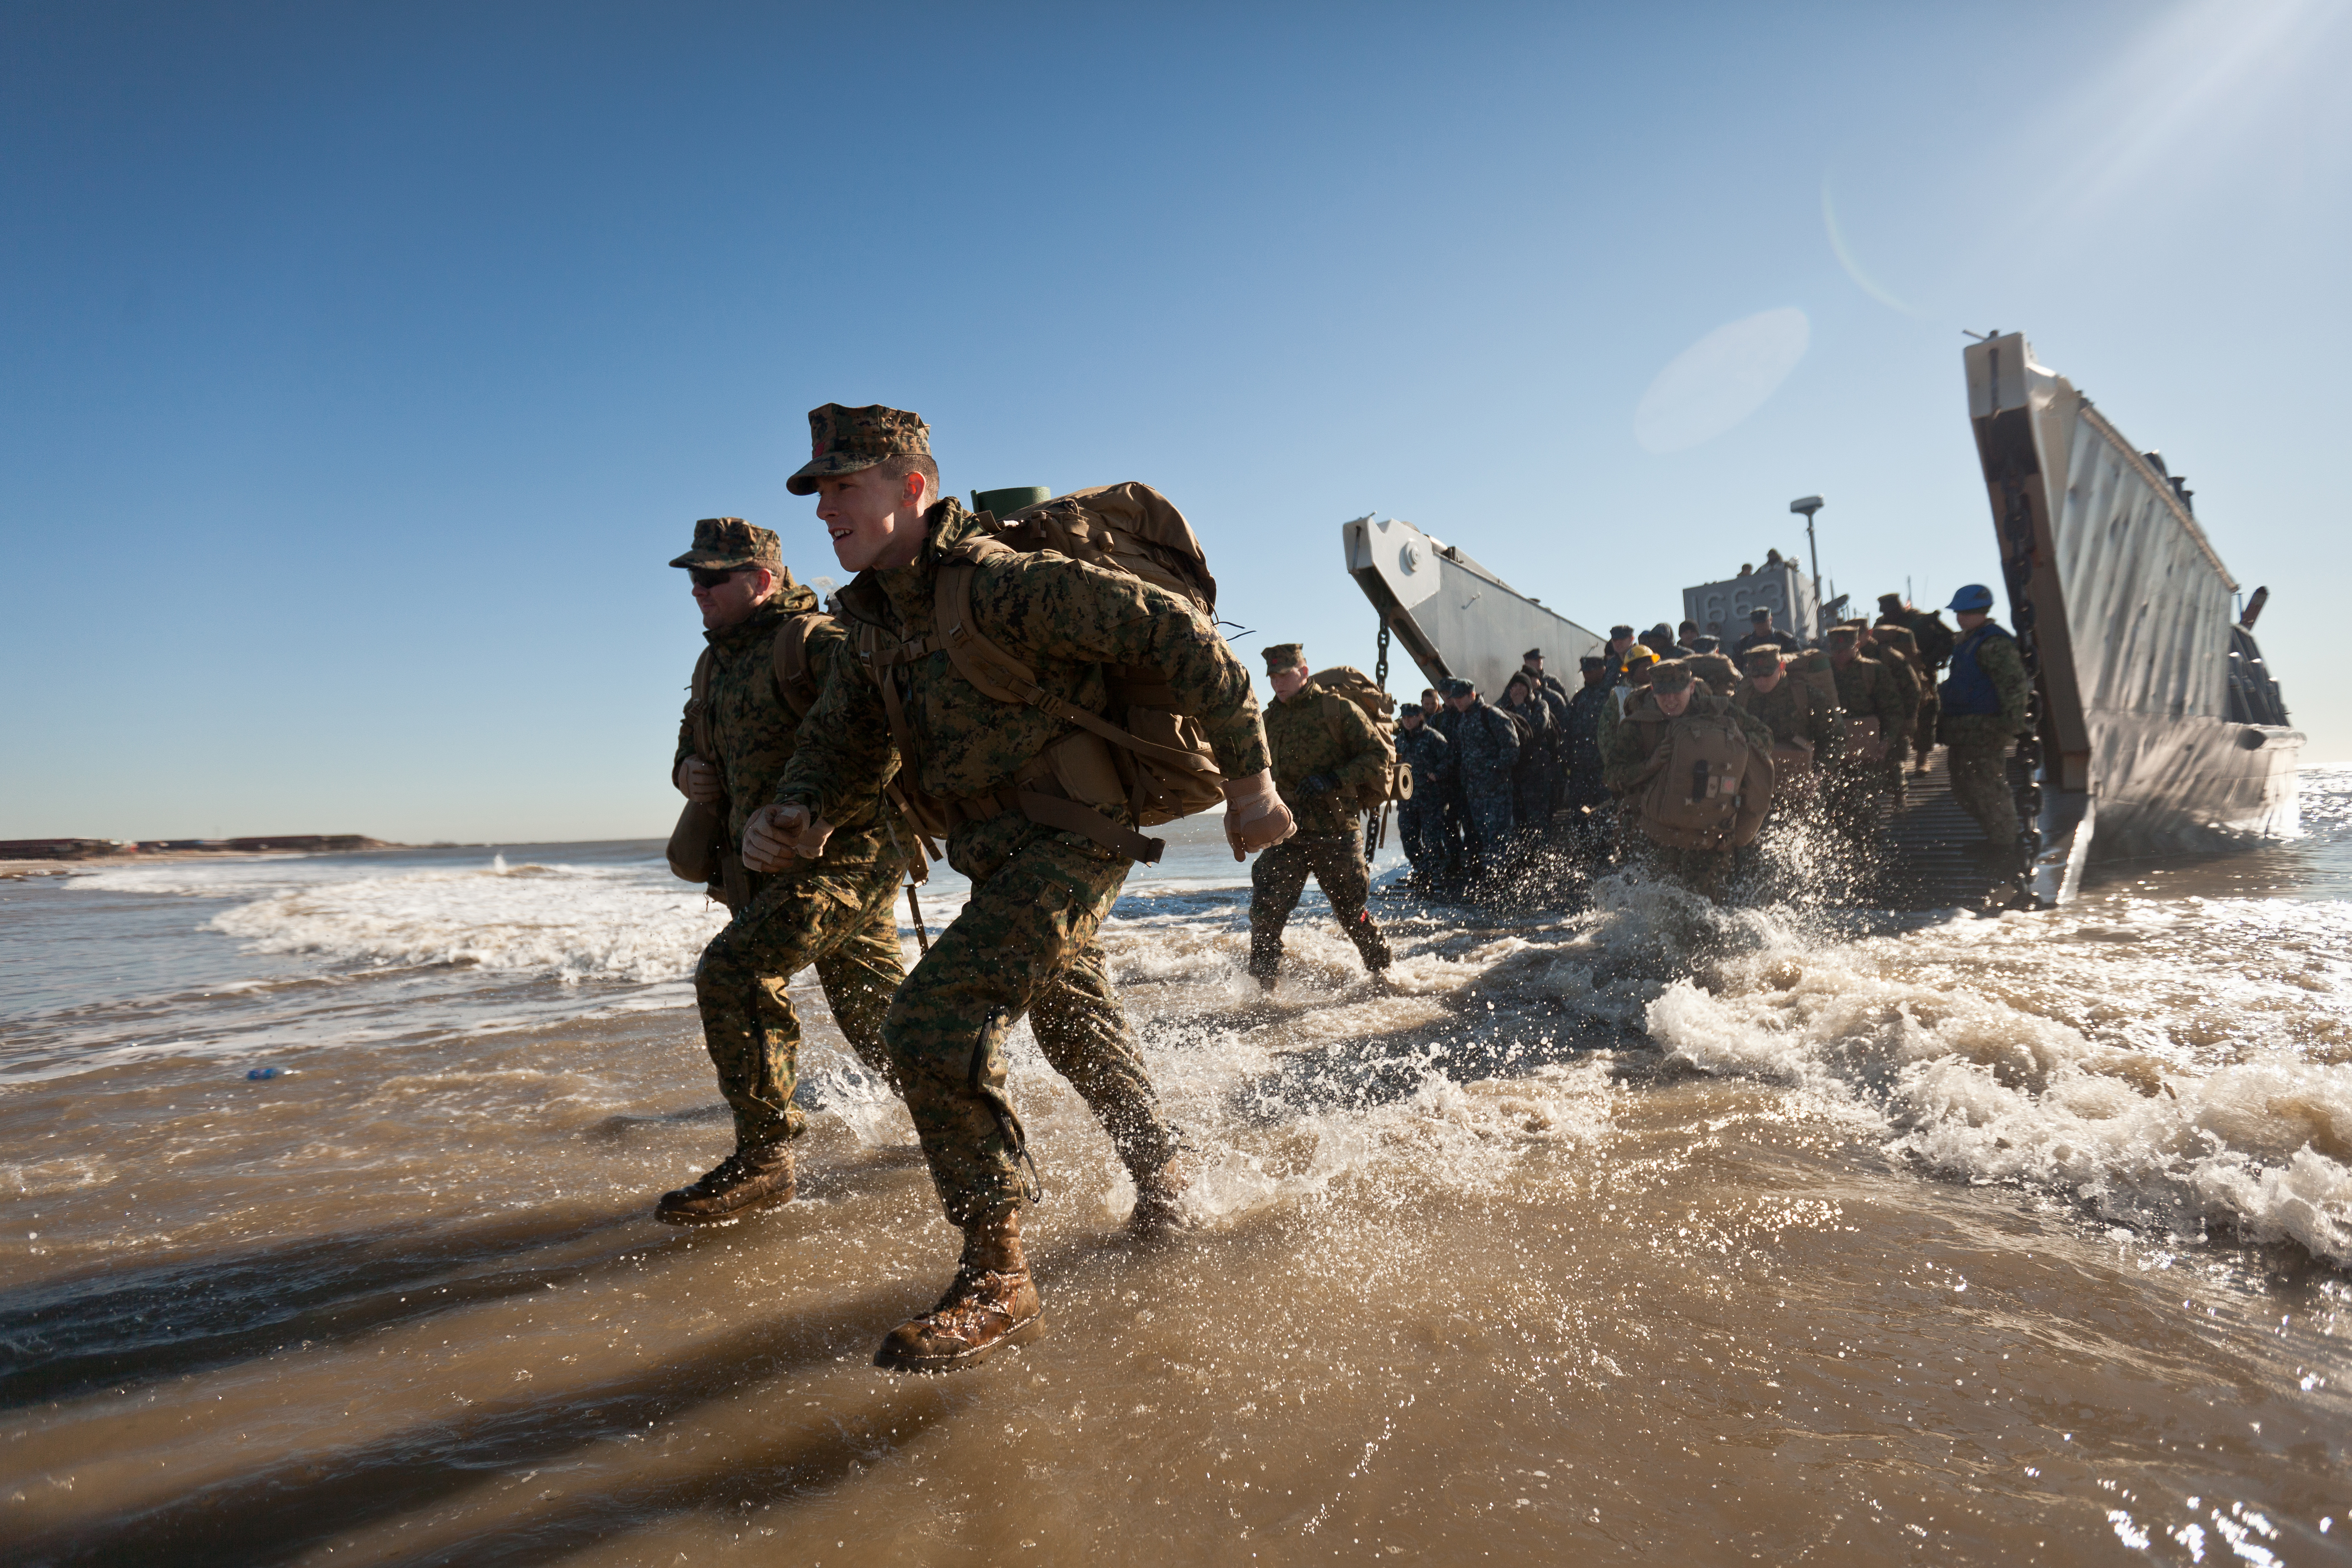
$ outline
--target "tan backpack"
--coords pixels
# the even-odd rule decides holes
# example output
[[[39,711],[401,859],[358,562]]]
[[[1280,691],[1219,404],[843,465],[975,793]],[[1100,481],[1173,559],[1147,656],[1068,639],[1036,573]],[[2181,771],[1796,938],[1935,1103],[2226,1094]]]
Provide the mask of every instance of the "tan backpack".
[[[1156,862],[1165,842],[1122,828],[1092,806],[1124,804],[1140,826],[1157,826],[1223,803],[1223,779],[1201,724],[1176,710],[1178,697],[1167,671],[1139,667],[1107,668],[1108,714],[1095,714],[1043,691],[1031,667],[979,633],[971,609],[971,583],[979,566],[995,557],[1047,550],[1174,591],[1213,625],[1215,584],[1200,545],[1180,511],[1151,488],[1133,482],[1072,492],[1014,513],[992,534],[970,539],[947,558],[938,575],[934,636],[885,653],[877,627],[860,628],[860,654],[870,671],[945,649],[958,672],[992,700],[1034,706],[1079,728],[1017,772],[1010,789],[973,804],[982,811],[1019,809],[1039,824],[1080,834],[1140,861]],[[917,750],[892,680],[881,679],[886,709],[902,760],[900,803],[926,839],[947,837],[958,816],[950,803],[922,795],[915,785]],[[1060,798],[1026,787],[1049,777],[1063,793]]]
[[[1311,674],[1310,682],[1325,691],[1324,722],[1335,742],[1343,741],[1341,713],[1329,704],[1342,702],[1355,706],[1369,721],[1385,753],[1385,768],[1382,777],[1361,783],[1357,789],[1357,803],[1363,811],[1377,812],[1388,802],[1411,799],[1412,785],[1411,766],[1399,763],[1394,742],[1396,704],[1394,699],[1356,667],[1341,665]]]
[[[1664,732],[1652,757],[1649,781],[1640,795],[1641,826],[1657,843],[1684,848],[1730,849],[1752,843],[1769,809],[1771,776],[1769,761],[1760,754],[1720,699],[1695,699],[1691,710],[1673,719],[1653,711],[1636,716],[1632,721],[1664,725]]]

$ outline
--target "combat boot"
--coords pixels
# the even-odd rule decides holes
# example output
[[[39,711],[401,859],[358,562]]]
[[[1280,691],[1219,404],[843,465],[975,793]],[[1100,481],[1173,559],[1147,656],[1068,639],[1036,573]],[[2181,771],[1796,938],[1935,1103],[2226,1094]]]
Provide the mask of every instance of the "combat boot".
[[[935,1309],[895,1328],[878,1348],[874,1363],[889,1371],[942,1373],[978,1364],[1005,1346],[1031,1342],[1042,1331],[1042,1307],[1022,1249],[1019,1209],[1012,1209],[999,1218],[982,1220],[966,1230],[963,1250],[955,1277]]]
[[[664,1194],[657,1205],[656,1218],[667,1223],[682,1225],[725,1223],[753,1211],[786,1203],[795,1191],[794,1163],[788,1145],[780,1142],[737,1151],[692,1184]]]
[[[1190,1229],[1193,1222],[1181,1202],[1192,1182],[1192,1162],[1181,1153],[1173,1153],[1158,1166],[1132,1172],[1137,1195],[1128,1224],[1129,1232],[1139,1240],[1155,1240]]]

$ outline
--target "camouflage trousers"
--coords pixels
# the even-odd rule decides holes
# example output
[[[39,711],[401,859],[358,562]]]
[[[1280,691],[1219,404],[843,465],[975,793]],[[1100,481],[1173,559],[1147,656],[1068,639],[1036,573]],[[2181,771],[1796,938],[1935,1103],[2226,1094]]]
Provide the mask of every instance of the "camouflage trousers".
[[[799,1136],[805,1115],[792,1106],[803,1029],[787,988],[793,975],[814,963],[836,1022],[859,1060],[896,1088],[895,1075],[882,1040],[883,1016],[904,976],[893,903],[899,875],[895,865],[861,873],[753,878],[751,899],[706,948],[696,971],[695,986],[707,1048],[734,1117],[739,1149]]]
[[[1164,1119],[1109,980],[1097,931],[1127,877],[1129,862],[1073,835],[1040,831],[1024,840],[998,868],[977,879],[964,910],[932,943],[889,1007],[882,1027],[940,1201],[950,1222],[961,1227],[1022,1204],[1025,1134],[1009,1099],[1003,1042],[1014,1022],[1026,1014],[1043,1055],[1089,1105],[1131,1173],[1158,1170],[1175,1152],[1175,1133]]]
[[[1654,879],[1675,883],[1712,901],[1722,900],[1734,865],[1734,850],[1691,848],[1661,844],[1636,827],[1631,835],[1633,862]]]
[[[2007,771],[2006,746],[1952,745],[1948,748],[1948,763],[1953,797],[1983,829],[1991,843],[2006,846],[2019,839],[2021,830]]]
[[[1298,902],[1310,873],[1325,894],[1335,920],[1356,947],[1368,969],[1376,972],[1388,967],[1392,958],[1385,939],[1365,909],[1370,884],[1358,828],[1352,827],[1344,834],[1310,837],[1299,836],[1260,853],[1252,868],[1253,893],[1249,911],[1251,934],[1248,973],[1262,980],[1272,980],[1280,971],[1283,931]]]

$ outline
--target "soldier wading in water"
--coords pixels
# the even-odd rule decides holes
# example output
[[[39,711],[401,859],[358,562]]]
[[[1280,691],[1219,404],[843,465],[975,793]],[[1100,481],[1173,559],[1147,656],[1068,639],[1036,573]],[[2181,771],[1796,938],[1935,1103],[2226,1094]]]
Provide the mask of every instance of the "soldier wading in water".
[[[801,718],[836,664],[855,663],[845,635],[782,564],[776,533],[726,517],[696,523],[693,548],[669,563],[689,571],[707,637],[674,757],[673,782],[703,812],[688,816],[704,826],[696,843],[673,842],[673,867],[699,879],[707,876],[734,918],[704,950],[694,977],[706,1045],[735,1120],[736,1150],[697,1182],[662,1196],[656,1217],[674,1224],[719,1223],[792,1198],[795,1178],[789,1141],[800,1134],[805,1117],[792,1106],[802,1027],[786,987],[796,972],[814,964],[837,1025],[862,1063],[896,1087],[880,1032],[884,1013],[904,973],[892,900],[904,862],[884,821],[880,790],[896,760],[887,752],[834,802],[834,830],[817,857],[749,872],[733,853],[751,814],[769,800],[793,753]]]
[[[1042,1308],[1021,1247],[1024,1133],[1006,1092],[1005,1032],[1025,1013],[1045,1058],[1088,1102],[1137,1183],[1137,1225],[1175,1224],[1183,1183],[1176,1146],[1109,983],[1097,931],[1138,853],[1148,853],[1124,798],[1077,800],[1055,759],[1108,704],[1106,665],[1163,671],[1177,710],[1199,721],[1224,781],[1226,836],[1237,857],[1283,841],[1293,826],[1272,784],[1267,749],[1247,673],[1192,603],[1169,591],[1075,559],[1008,550],[940,488],[924,423],[911,412],[828,405],[811,413],[815,456],[787,481],[794,494],[814,494],[842,566],[859,573],[836,601],[859,631],[863,668],[835,665],[773,798],[746,826],[743,858],[754,868],[822,852],[825,827],[898,739],[905,783],[951,825],[946,858],[971,881],[970,901],[911,973],[887,1013],[882,1030],[947,1217],[964,1233],[960,1267],[937,1307],[892,1331],[877,1352],[877,1364],[903,1371],[951,1371],[1038,1332]],[[991,697],[963,671],[977,638],[993,647],[986,659],[1011,700]],[[964,595],[969,610],[940,625],[943,588]],[[1024,679],[1007,676],[1006,659],[1027,666]]]
[[[1370,882],[1362,848],[1359,795],[1363,786],[1384,787],[1393,761],[1388,747],[1357,704],[1313,681],[1299,644],[1285,643],[1263,650],[1276,700],[1264,713],[1265,730],[1281,795],[1298,826],[1296,837],[1260,856],[1254,865],[1249,972],[1268,993],[1275,989],[1283,953],[1283,932],[1311,873],[1328,899],[1332,914],[1375,977],[1383,973],[1392,961],[1388,943],[1365,908]]]

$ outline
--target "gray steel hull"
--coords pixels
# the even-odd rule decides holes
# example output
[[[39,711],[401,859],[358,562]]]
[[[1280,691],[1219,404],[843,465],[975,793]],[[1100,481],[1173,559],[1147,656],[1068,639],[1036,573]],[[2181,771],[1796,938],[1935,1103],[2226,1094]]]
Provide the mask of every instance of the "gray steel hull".
[[[1499,700],[1510,675],[1519,669],[1527,648],[1542,648],[1548,671],[1566,680],[1584,655],[1600,652],[1606,639],[1517,592],[1466,555],[1400,520],[1375,521],[1368,516],[1341,525],[1348,569],[1430,684],[1454,676],[1471,679],[1490,700]]]
[[[2021,334],[2003,334],[1965,350],[1970,415],[1999,540],[2010,617],[2034,674],[2034,733],[2026,743],[2035,780],[2028,799],[2042,832],[2035,886],[2047,900],[2072,895],[2084,859],[2193,849],[2294,830],[2294,773],[2304,737],[2290,727],[2232,721],[2228,693],[2235,584],[2168,474],[2122,436],[2067,380],[2034,363]]]

